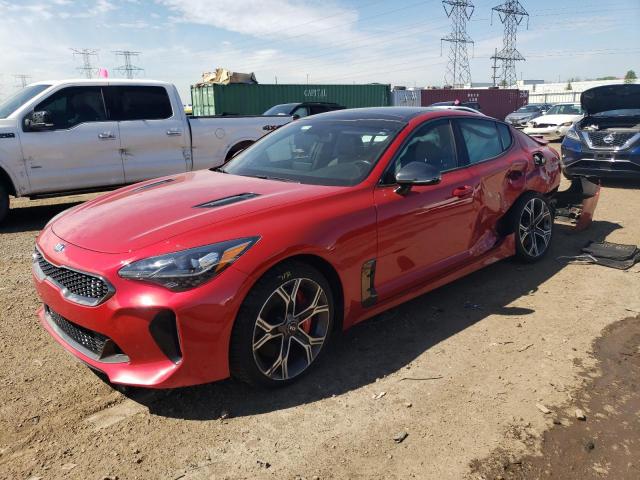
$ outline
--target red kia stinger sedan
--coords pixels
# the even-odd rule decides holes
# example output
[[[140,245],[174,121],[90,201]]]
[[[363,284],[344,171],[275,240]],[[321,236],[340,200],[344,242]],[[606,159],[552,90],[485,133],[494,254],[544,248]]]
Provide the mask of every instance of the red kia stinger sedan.
[[[284,385],[297,379],[319,360],[332,334],[487,265],[513,255],[532,263],[546,254],[553,235],[553,207],[550,199],[560,183],[560,164],[557,152],[496,119],[458,111],[388,107],[334,111],[289,123],[242,152],[222,168],[175,175],[126,187],[68,210],[51,220],[39,235],[33,257],[33,278],[43,306],[39,311],[40,322],[65,349],[116,384],[166,388],[205,383],[232,376],[255,385]]]

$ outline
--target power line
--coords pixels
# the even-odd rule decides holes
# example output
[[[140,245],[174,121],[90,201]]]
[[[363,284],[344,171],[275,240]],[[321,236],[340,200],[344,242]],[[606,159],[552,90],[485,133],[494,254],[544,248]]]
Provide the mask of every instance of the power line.
[[[443,42],[449,43],[449,50],[447,67],[445,75],[445,84],[457,87],[462,87],[466,84],[471,83],[471,77],[468,50],[468,44],[474,44],[466,30],[468,21],[470,20],[475,8],[471,1],[463,0],[443,0],[442,3],[446,14],[452,21],[452,28],[451,33],[441,39],[441,46]]]
[[[82,66],[77,68],[86,78],[90,79],[93,77],[93,73],[98,71],[92,65],[91,61],[91,57],[97,57],[98,49],[76,49],[72,48],[72,50],[74,57],[80,56],[82,60]]]
[[[517,75],[515,66],[515,62],[526,60],[516,48],[517,34],[517,28],[522,22],[525,17],[528,19],[529,15],[518,0],[507,0],[502,4],[492,8],[492,18],[494,11],[498,13],[499,19],[504,26],[503,43],[503,48],[491,58],[495,60],[500,60],[502,69],[502,78],[501,82],[503,86],[514,86],[517,82]]]
[[[13,75],[16,81],[16,87],[19,88],[25,88],[29,82],[30,78],[31,80],[31,75],[21,74],[15,74]]]
[[[144,69],[132,64],[131,57],[138,57],[140,54],[140,52],[125,50],[121,50],[112,52],[117,56],[121,56],[124,60],[124,64],[120,66],[115,68],[116,71],[123,73],[125,77],[129,79],[133,79],[138,73],[144,71]]]

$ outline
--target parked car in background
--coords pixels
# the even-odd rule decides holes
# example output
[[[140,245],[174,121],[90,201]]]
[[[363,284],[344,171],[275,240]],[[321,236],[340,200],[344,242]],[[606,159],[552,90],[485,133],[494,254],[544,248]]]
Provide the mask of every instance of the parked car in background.
[[[640,85],[628,84],[595,87],[581,93],[581,105],[586,114],[585,118],[577,122],[569,129],[561,146],[563,171],[568,178],[578,175],[600,178],[640,178]]]
[[[529,135],[538,135],[548,139],[554,139],[563,138],[571,126],[577,121],[583,118],[584,113],[579,103],[562,103],[554,105],[543,115],[529,121],[523,131]]]
[[[267,110],[263,115],[278,115],[291,116],[296,119],[325,112],[344,109],[346,108],[336,103],[324,102],[298,102],[296,103],[289,103],[276,105]]]
[[[481,111],[480,103],[476,102],[470,101],[459,101],[453,100],[455,101],[447,101],[432,103],[429,107],[450,106],[462,106],[471,108],[477,111]]]
[[[438,110],[454,110],[461,111],[469,113],[473,113],[481,115],[485,115],[483,113],[477,110],[470,107],[457,105],[432,105],[430,108]]]
[[[401,303],[509,256],[533,263],[546,255],[553,236],[552,197],[560,182],[559,154],[553,149],[492,118],[451,110],[383,107],[336,111],[291,122],[249,147],[217,171],[205,170],[170,176],[124,188],[72,208],[50,222],[38,236],[33,263],[34,284],[44,306],[38,312],[43,327],[70,353],[107,376],[113,383],[168,388],[215,381],[232,376],[254,385],[284,386],[307,372],[324,352],[332,335]]]
[[[529,121],[546,113],[551,106],[547,104],[530,104],[522,107],[506,116],[505,121],[514,127],[520,129],[524,128]]]
[[[35,198],[111,188],[165,175],[218,166],[267,133],[290,121],[291,116],[217,117],[187,117],[177,89],[169,83],[146,80],[126,80],[97,79],[42,82],[30,85],[0,104],[0,222],[9,210],[9,196]]]

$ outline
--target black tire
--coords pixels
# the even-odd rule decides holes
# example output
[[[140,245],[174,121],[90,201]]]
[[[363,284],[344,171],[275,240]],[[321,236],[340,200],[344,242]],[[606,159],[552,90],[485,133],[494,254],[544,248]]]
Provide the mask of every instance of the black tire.
[[[0,225],[4,221],[9,212],[10,204],[9,193],[6,185],[0,181]]]
[[[226,163],[230,160],[239,152],[247,148],[252,145],[255,141],[243,141],[236,145],[231,148],[227,154],[225,159],[225,163]]]
[[[539,194],[531,192],[525,194],[519,198],[512,208],[509,219],[509,230],[515,233],[516,253],[516,258],[527,263],[532,263],[540,260],[547,254],[552,240],[554,224],[553,219],[554,213],[547,199]]]
[[[230,364],[231,376],[254,386],[275,387],[287,385],[298,379],[316,365],[320,356],[326,349],[333,327],[335,312],[333,294],[326,278],[316,269],[305,263],[297,261],[286,261],[270,270],[254,285],[241,306],[232,331],[230,347]],[[293,302],[287,301],[284,297],[293,298]],[[281,361],[286,351],[286,361]]]

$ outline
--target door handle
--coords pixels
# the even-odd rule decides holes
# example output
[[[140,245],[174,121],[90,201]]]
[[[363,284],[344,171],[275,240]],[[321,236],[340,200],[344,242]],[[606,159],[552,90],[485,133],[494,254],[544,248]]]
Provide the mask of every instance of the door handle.
[[[465,197],[471,195],[473,192],[473,187],[468,185],[463,185],[465,186],[460,186],[453,189],[452,195],[455,197]]]
[[[166,131],[166,134],[169,136],[178,136],[182,135],[182,131],[178,129],[170,129]]]
[[[103,132],[99,134],[98,133],[98,138],[102,140],[115,139],[115,135],[111,132]]]

